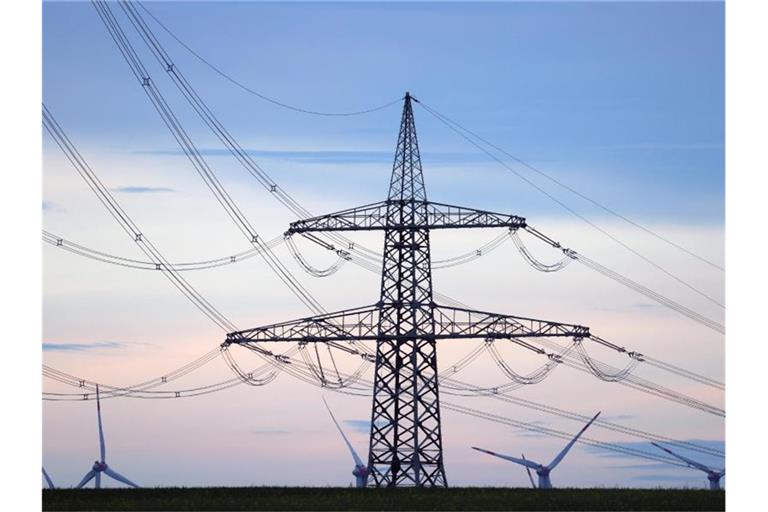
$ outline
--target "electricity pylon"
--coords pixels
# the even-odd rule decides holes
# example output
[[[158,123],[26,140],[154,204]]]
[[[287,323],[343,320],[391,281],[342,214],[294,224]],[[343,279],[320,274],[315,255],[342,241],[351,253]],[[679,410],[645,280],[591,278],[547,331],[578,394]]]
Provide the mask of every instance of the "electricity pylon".
[[[258,342],[336,342],[371,339],[377,345],[368,464],[371,486],[447,486],[443,459],[437,369],[436,340],[483,338],[570,337],[579,339],[590,335],[587,327],[439,305],[433,299],[429,234],[431,230],[463,228],[500,228],[515,229],[526,227],[525,219],[518,216],[432,202],[427,200],[411,101],[418,101],[406,93],[390,186],[387,200],[326,215],[293,222],[286,234],[340,231],[384,230],[384,248],[380,299],[376,304],[230,333],[224,344],[239,344],[259,351]]]

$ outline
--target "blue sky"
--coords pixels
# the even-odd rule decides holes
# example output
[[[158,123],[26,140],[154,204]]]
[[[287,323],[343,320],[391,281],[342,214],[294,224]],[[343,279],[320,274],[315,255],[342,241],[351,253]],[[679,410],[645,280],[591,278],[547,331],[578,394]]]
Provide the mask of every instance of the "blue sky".
[[[408,90],[423,102],[571,186],[717,262],[723,260],[724,164],[724,9],[722,3],[375,3],[313,4],[148,2],[146,6],[192,48],[243,83],[280,101],[315,110],[342,111],[362,109],[392,101]],[[43,100],[99,176],[170,261],[191,261],[238,252],[246,245],[194,172],[129,71],[89,2],[45,2],[43,12]],[[238,389],[184,402],[110,400],[105,418],[116,469],[145,485],[347,484],[351,466],[319,399],[320,391],[282,377],[265,389]],[[220,343],[223,337],[156,273],[112,267],[46,246],[44,254],[44,354],[46,362],[69,373],[116,384],[141,381],[181,365]],[[400,115],[400,104],[357,117],[317,117],[282,109],[238,89],[195,59],[150,21],[171,57],[245,149],[293,196],[317,214],[384,199]],[[481,309],[587,324],[604,337],[714,378],[723,378],[723,338],[575,265],[554,276],[538,274],[523,265],[509,244],[477,262],[434,274],[436,289]],[[720,318],[723,312],[625,252],[452,133],[418,105],[415,114],[430,199],[516,213],[556,239],[705,314]],[[598,409],[622,423],[678,438],[723,443],[724,421],[582,376],[577,380],[564,369],[521,395],[591,415]],[[44,228],[88,247],[135,258],[140,256],[45,135],[44,140]],[[237,265],[189,274],[189,279],[216,305],[243,327],[308,315],[258,258]],[[150,73],[221,180],[264,238],[277,237],[294,218],[235,163],[194,115],[137,37],[133,39]],[[525,474],[467,451],[480,434],[492,449],[548,457],[561,443],[448,414],[445,428],[448,471],[452,484],[526,485]],[[95,448],[92,403],[44,403],[44,459],[55,479],[75,482],[84,474]],[[725,277],[517,167],[558,198],[708,293],[721,299]],[[557,481],[574,485],[663,485],[633,459],[610,459],[581,447],[558,470]],[[326,281],[299,276],[330,310],[374,302],[378,279],[348,265]],[[361,452],[366,444],[367,399],[328,398]],[[434,258],[463,253],[487,242],[495,233],[434,236]],[[640,367],[639,374],[721,406],[724,397]],[[579,425],[488,404],[489,410],[572,432]],[[672,467],[663,473],[670,484],[704,486],[703,475]],[[194,386],[230,377],[221,363],[195,377]],[[478,361],[468,377],[498,382],[491,361]],[[458,360],[468,348],[452,346],[440,353],[443,362]],[[163,465],[178,460],[185,466],[177,474]],[[117,5],[112,6],[128,33],[135,37]],[[361,242],[376,248],[380,238],[362,236]],[[542,259],[559,257],[535,246]],[[321,267],[325,255],[309,251]],[[635,442],[608,434],[606,441]],[[520,371],[533,364],[521,356]],[[283,247],[277,254],[293,264]]]
[[[351,110],[384,103],[409,91],[437,109],[531,162],[634,216],[656,219],[722,221],[724,176],[724,53],[722,4],[577,3],[405,4],[303,4],[151,2],[149,8],[195,50],[240,81],[282,101],[319,110]],[[89,2],[46,4],[44,39],[44,100],[64,119],[77,116],[76,133],[89,140],[106,140],[110,148],[127,151],[177,151],[136,86]],[[357,118],[316,118],[280,109],[237,89],[197,61],[158,28],[169,50],[228,126],[256,151],[289,151],[273,157],[287,162],[299,152],[325,151],[326,162],[334,163],[333,152],[360,152],[363,159],[379,153],[386,162],[397,107]],[[417,112],[425,161],[446,152],[467,154],[453,161],[476,182],[481,171],[493,180],[499,172],[480,165],[488,160],[422,110]],[[509,180],[513,195],[527,212],[546,212],[553,206],[542,197],[529,200],[527,185]],[[166,84],[162,70],[146,55],[153,78]],[[351,160],[341,155],[335,163],[345,165]],[[472,192],[480,196],[485,190],[473,185]]]

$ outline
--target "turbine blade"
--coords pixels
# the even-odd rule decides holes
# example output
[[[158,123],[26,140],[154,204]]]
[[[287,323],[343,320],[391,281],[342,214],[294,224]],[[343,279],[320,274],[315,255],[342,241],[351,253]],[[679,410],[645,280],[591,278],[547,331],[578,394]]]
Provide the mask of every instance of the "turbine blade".
[[[530,467],[526,466],[525,468],[532,486],[535,490],[537,487],[534,481]],[[521,454],[522,458],[522,460],[526,461],[524,454]]]
[[[100,450],[101,462],[104,463],[105,461],[105,444],[103,432],[100,404],[99,388],[97,383],[96,387],[97,403],[98,427],[99,431]]]
[[[506,460],[534,469],[539,469],[540,465],[532,461],[525,459],[520,459],[510,456],[496,453],[491,451],[476,447],[472,447],[472,449]]]
[[[598,412],[576,435],[556,457],[552,461],[548,466],[550,469],[554,469],[563,459],[580,437],[587,429],[597,418],[601,412]]]
[[[103,472],[112,478],[125,484],[133,487],[138,488],[139,486],[126,478],[110,468],[106,468]]]
[[[90,470],[83,478],[80,482],[76,487],[77,488],[81,488],[96,476],[96,472],[94,470]]]
[[[101,472],[96,472],[95,477],[95,487],[96,489],[100,489],[101,487]]]
[[[348,448],[351,453],[356,465],[361,466],[366,466],[356,452],[337,421],[331,410],[324,397],[322,397],[324,403],[333,421],[341,435]]]
[[[652,441],[651,444],[678,459],[686,463],[690,466],[696,469],[709,473],[713,471],[712,469],[702,464],[682,456],[673,452],[665,447],[658,444]]]
[[[42,471],[42,473],[45,479],[48,486],[48,488],[52,489],[55,488],[55,487],[50,477],[46,471],[43,466]]]

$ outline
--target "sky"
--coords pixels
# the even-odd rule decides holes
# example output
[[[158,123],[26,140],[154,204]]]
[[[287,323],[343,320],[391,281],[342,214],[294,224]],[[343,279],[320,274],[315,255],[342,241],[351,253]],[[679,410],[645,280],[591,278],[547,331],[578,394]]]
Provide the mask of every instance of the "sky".
[[[720,265],[724,258],[724,8],[722,3],[282,3],[148,2],[149,10],[191,48],[241,83],[283,103],[320,111],[364,110],[399,99],[406,90],[427,105],[573,188]],[[114,196],[171,262],[216,258],[244,250],[248,246],[179,149],[147,99],[89,2],[45,2],[43,10],[43,101]],[[322,390],[282,375],[264,388],[241,386],[219,393],[180,400],[105,400],[103,410],[110,466],[142,485],[348,485],[353,465],[321,402]],[[87,379],[120,385],[143,381],[180,366],[218,345],[225,337],[157,273],[103,264],[45,245],[42,354],[46,364]],[[194,57],[150,20],[150,25],[175,62],[228,129],[274,179],[313,213],[331,212],[385,198],[400,118],[400,103],[359,117],[320,117],[284,109],[237,88]],[[459,267],[434,271],[435,290],[480,309],[581,324],[608,340],[722,381],[725,338],[577,264],[551,275],[535,272],[508,242],[491,253]],[[633,255],[479,151],[417,105],[414,110],[429,199],[520,215],[555,240],[701,313],[722,322],[723,310]],[[562,367],[541,383],[514,391],[515,395],[590,415],[601,409],[612,421],[676,438],[724,446],[724,420]],[[472,444],[545,462],[558,452],[563,442],[448,412],[443,417],[446,469],[450,485],[527,485],[523,469],[472,451]],[[142,255],[108,215],[51,139],[44,134],[43,229],[91,248],[132,258]],[[294,218],[230,157],[180,96],[117,7],[112,6],[152,76],[229,192],[264,239],[280,235]],[[237,264],[186,274],[192,284],[242,329],[310,314],[257,257]],[[722,302],[725,275],[572,195],[511,160],[507,164],[566,205],[687,282]],[[43,464],[59,486],[76,485],[98,453],[94,403],[44,401]],[[551,476],[555,486],[705,486],[704,474],[578,447]],[[281,246],[276,253],[329,311],[375,302],[380,278],[350,264],[328,279],[310,278]],[[370,399],[324,393],[360,453],[366,452]],[[488,399],[449,397],[449,401],[575,433],[580,424]],[[476,249],[498,234],[484,231],[433,234],[433,258],[446,258]],[[640,364],[636,374],[723,408],[724,394]],[[505,379],[488,357],[481,357],[463,372],[464,381],[495,386]],[[229,369],[218,359],[178,384],[188,387],[230,378]],[[479,342],[445,342],[439,349],[440,368],[451,366]],[[503,355],[523,374],[540,363],[524,351],[507,348]],[[596,428],[594,438],[619,443],[648,443]],[[531,240],[531,251],[547,262],[559,257]],[[329,256],[302,245],[317,266],[331,263]],[[624,359],[592,346],[594,355],[619,366]],[[365,234],[354,239],[376,249],[381,236]],[[55,382],[44,381],[45,391],[72,392]],[[244,366],[258,361],[242,350],[236,354]]]

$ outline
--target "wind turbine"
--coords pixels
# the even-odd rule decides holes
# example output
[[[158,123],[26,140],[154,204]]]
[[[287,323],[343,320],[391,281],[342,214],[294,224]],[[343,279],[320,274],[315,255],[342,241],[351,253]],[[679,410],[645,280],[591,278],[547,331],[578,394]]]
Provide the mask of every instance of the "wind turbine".
[[[98,424],[100,448],[100,460],[95,461],[91,469],[83,478],[77,486],[77,488],[81,488],[91,480],[95,478],[95,488],[101,488],[101,474],[102,472],[114,479],[138,489],[137,485],[110,468],[106,463],[105,458],[105,444],[103,432],[100,405],[99,389],[97,384],[96,388]]]
[[[576,435],[554,459],[547,465],[543,465],[527,459],[522,454],[522,458],[518,458],[497,453],[477,447],[471,447],[475,450],[495,456],[525,466],[533,487],[536,487],[530,470],[532,469],[538,474],[538,489],[548,489],[552,488],[550,477],[551,472],[563,459],[575,443],[600,414],[599,411]]]
[[[46,471],[43,466],[42,471],[42,473],[46,481],[48,488],[51,489],[55,488],[55,486],[50,477]]]
[[[725,474],[725,469],[718,471],[702,464],[677,454],[666,448],[654,442],[650,442],[656,447],[664,451],[678,459],[684,462],[690,467],[701,470],[706,473],[709,481],[709,486],[710,490],[720,490],[720,480]]]
[[[362,460],[352,446],[350,442],[344,433],[328,405],[324,397],[323,396],[323,401],[332,419],[341,435],[353,458],[355,466],[352,472],[356,479],[356,487],[361,488],[366,487],[369,473],[368,467]]]

